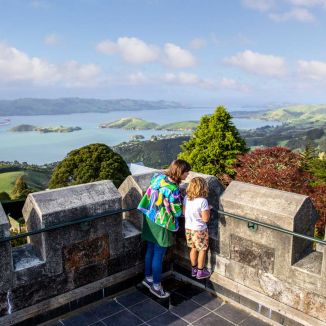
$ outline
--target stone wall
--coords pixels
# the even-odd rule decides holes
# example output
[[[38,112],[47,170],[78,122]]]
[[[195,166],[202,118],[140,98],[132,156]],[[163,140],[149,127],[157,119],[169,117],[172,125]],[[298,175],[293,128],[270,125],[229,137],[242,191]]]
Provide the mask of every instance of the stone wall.
[[[317,216],[309,197],[233,181],[225,190],[215,177],[190,172],[188,179],[180,185],[183,192],[190,179],[198,175],[204,176],[209,185],[209,204],[215,208],[209,223],[210,246],[207,262],[214,272],[209,281],[199,284],[226,298],[247,306],[283,325],[326,325],[326,246],[320,246],[316,252],[311,242],[260,226],[256,229],[244,222],[225,215],[217,215],[218,209],[307,235],[313,236],[313,229]],[[9,325],[14,320],[23,320],[28,315],[56,307],[64,302],[71,308],[80,297],[87,294],[100,298],[108,293],[107,286],[126,280],[143,270],[144,245],[141,240],[142,216],[136,210],[122,214],[118,213],[82,224],[74,225],[31,236],[27,245],[14,248],[8,243],[0,243],[0,324]],[[29,230],[48,227],[62,222],[66,223],[86,217],[105,215],[123,208],[135,208],[144,193],[154,172],[129,176],[117,190],[110,181],[105,181],[30,194],[24,206],[23,213]],[[176,277],[182,269],[189,276],[189,259],[184,237],[183,218],[176,238],[176,244],[168,254],[167,266],[173,263],[172,271]],[[0,205],[0,237],[9,236],[9,223]]]
[[[2,320],[10,323],[9,312],[14,318],[16,312],[62,294],[69,293],[73,290],[106,278],[143,263],[142,258],[143,246],[140,240],[140,231],[127,221],[123,221],[121,212],[116,214],[86,222],[34,235],[28,238],[28,245],[12,248],[9,242],[0,244],[0,316],[7,316]],[[23,209],[23,214],[28,230],[50,227],[59,223],[66,223],[83,218],[109,214],[122,208],[121,196],[111,181],[103,181],[94,183],[35,193],[29,195]],[[9,235],[9,223],[0,205],[0,236]]]
[[[260,226],[255,230],[248,223],[223,214],[218,218],[219,247],[210,247],[208,257],[208,264],[214,272],[205,286],[209,289],[213,289],[243,304],[253,305],[253,300],[259,304],[254,306],[256,311],[261,313],[266,310],[265,316],[286,325],[296,324],[293,320],[305,325],[326,325],[326,258],[326,246],[322,252],[315,250],[312,242]],[[317,219],[317,214],[310,199],[306,196],[277,190],[245,183],[233,181],[226,189],[220,198],[220,210],[310,236],[314,235],[314,226]],[[183,240],[177,242],[176,254],[178,263],[189,269],[188,252]],[[222,289],[219,284],[225,284]]]

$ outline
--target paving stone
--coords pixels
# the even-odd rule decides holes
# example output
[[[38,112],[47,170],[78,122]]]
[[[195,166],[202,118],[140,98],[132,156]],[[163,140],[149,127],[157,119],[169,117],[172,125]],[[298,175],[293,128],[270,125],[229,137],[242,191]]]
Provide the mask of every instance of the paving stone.
[[[112,301],[108,301],[95,306],[95,307],[90,310],[99,318],[97,319],[103,319],[107,317],[124,309],[124,307],[115,301],[113,299]]]
[[[123,306],[128,307],[138,303],[147,299],[149,298],[144,294],[137,290],[131,293],[127,293],[118,297],[117,296],[117,301],[123,305]]]
[[[214,310],[221,306],[224,302],[222,299],[218,298],[212,294],[208,292],[204,291],[196,295],[191,298],[192,300],[208,309],[213,310]]]
[[[143,321],[141,320],[130,312],[126,310],[124,310],[107,318],[102,320],[103,323],[108,326],[127,326],[125,325],[132,326],[137,326],[143,324]]]
[[[251,316],[245,320],[241,323],[239,324],[242,326],[266,326],[271,325],[253,316]]]
[[[174,326],[184,326],[189,324],[183,320],[179,317],[175,315],[170,312],[167,312],[147,322],[148,325],[153,326],[167,326],[165,325]]]
[[[232,322],[237,324],[248,318],[249,315],[250,314],[229,304],[224,304],[213,312],[228,320]]]
[[[89,310],[86,310],[77,315],[72,316],[66,319],[60,321],[66,326],[76,326],[76,325],[80,326],[89,325],[89,324],[97,322],[99,320],[95,314],[95,313]]]
[[[129,310],[132,312],[144,321],[147,321],[156,317],[168,310],[159,304],[150,299],[146,300],[148,301],[144,301],[130,307]]]
[[[170,307],[170,311],[181,317],[191,323],[200,318],[209,313],[209,310],[199,305],[193,301],[175,293],[174,292],[171,296]]]
[[[204,292],[206,290],[197,287],[190,284],[185,284],[179,287],[175,290],[173,291],[181,295],[187,298],[191,298],[195,296],[200,293]]]
[[[198,325],[203,326],[201,325],[210,326],[231,326],[235,325],[212,312],[206,316],[193,323],[193,325]]]

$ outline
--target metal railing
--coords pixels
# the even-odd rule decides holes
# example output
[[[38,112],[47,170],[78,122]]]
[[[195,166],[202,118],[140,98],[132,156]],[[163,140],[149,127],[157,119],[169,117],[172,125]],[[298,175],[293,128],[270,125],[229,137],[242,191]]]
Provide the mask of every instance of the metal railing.
[[[54,230],[60,229],[68,226],[85,223],[102,218],[114,215],[121,213],[132,211],[137,209],[137,206],[132,208],[122,209],[114,211],[111,211],[95,215],[91,217],[83,218],[63,223],[59,223],[51,226],[23,233],[14,236],[4,237],[0,238],[0,243],[6,242],[17,239]],[[232,218],[250,223],[253,225],[257,225],[280,232],[310,241],[324,245],[326,245],[326,241],[313,237],[312,237],[295,232],[276,226],[267,223],[261,222],[242,216],[238,215],[215,209],[211,209],[214,211],[222,215],[228,216]]]
[[[93,215],[94,216],[78,219],[76,219],[72,221],[61,223],[55,224],[50,226],[35,230],[19,234],[14,236],[4,237],[0,238],[0,243],[5,242],[6,242],[17,239],[50,231],[60,229],[68,226],[85,223],[93,221],[102,218],[114,215],[125,212],[131,211],[136,209],[138,208],[130,208],[128,209],[122,209],[113,211],[109,211],[104,213]]]

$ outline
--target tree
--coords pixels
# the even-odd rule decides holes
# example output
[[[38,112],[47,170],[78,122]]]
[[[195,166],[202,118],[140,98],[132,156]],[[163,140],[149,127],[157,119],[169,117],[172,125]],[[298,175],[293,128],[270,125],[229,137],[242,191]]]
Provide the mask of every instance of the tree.
[[[272,147],[270,148],[260,148],[246,154],[239,156],[235,165],[236,175],[236,180],[277,189],[306,195],[310,197],[319,214],[319,219],[316,225],[319,236],[324,234],[326,222],[326,184],[316,184],[316,177],[309,172],[304,170],[302,166],[302,159],[300,154],[291,151],[290,149],[282,147]]]
[[[6,192],[0,192],[0,201],[6,201],[11,200],[11,199],[10,195]]]
[[[126,163],[120,155],[114,152],[111,148],[104,144],[91,144],[72,151],[55,168],[49,182],[49,188],[56,188],[109,179],[118,187],[130,173],[129,169]]]
[[[219,106],[211,116],[206,115],[201,118],[200,122],[191,139],[181,146],[182,150],[178,157],[187,161],[192,165],[192,170],[203,173],[217,176],[226,173],[230,175],[234,174],[233,164],[236,160],[236,156],[247,151],[245,142],[241,137],[238,131],[231,121],[232,117],[223,106]]]
[[[28,187],[22,175],[16,178],[15,185],[11,193],[11,198],[14,199],[25,199],[28,195],[28,194],[32,192],[32,190],[28,188]]]

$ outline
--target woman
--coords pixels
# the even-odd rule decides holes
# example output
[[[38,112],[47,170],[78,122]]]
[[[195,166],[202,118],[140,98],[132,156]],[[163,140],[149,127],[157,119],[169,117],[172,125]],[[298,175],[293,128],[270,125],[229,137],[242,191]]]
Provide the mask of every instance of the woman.
[[[178,229],[178,219],[182,212],[182,201],[179,186],[182,180],[186,179],[191,168],[188,162],[181,160],[175,160],[170,165],[168,169],[163,173],[156,173],[152,178],[148,189],[139,204],[138,209],[145,214],[142,233],[142,239],[147,241],[147,249],[145,257],[145,278],[142,283],[155,295],[160,298],[167,298],[170,294],[162,289],[161,282],[162,264],[164,256],[168,247],[172,246],[174,242],[173,235]]]

